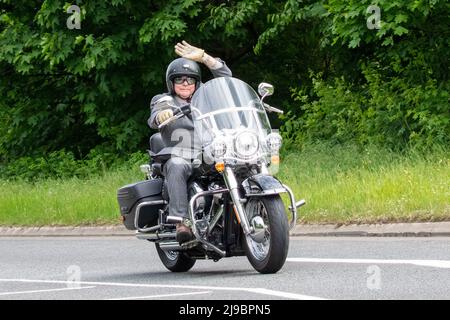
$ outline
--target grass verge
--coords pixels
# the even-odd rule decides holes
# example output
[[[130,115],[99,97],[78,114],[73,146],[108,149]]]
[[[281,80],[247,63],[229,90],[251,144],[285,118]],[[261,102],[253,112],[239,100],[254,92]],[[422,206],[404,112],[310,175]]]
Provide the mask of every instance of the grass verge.
[[[284,158],[277,177],[289,185],[298,199],[304,198],[308,203],[299,210],[299,222],[310,223],[335,223],[340,224],[361,223],[418,222],[450,220],[450,156],[448,151],[438,149],[427,155],[412,151],[401,154],[372,147],[361,150],[353,146],[342,146],[329,148],[325,145],[306,147],[304,151],[287,154]]]
[[[286,154],[283,158],[277,176],[294,191],[297,199],[305,199],[308,204],[299,210],[298,222],[309,223],[335,223],[340,224],[427,221],[439,221],[450,220],[450,155],[448,151],[438,149],[432,153],[425,155],[411,151],[401,154],[375,148],[368,148],[361,150],[353,146],[342,146],[330,147],[318,145],[303,148],[303,150]],[[23,226],[92,225],[119,224],[119,211],[115,193],[119,187],[142,179],[142,174],[137,167],[117,169],[99,176],[86,179],[49,179],[31,183],[23,181],[0,181],[0,226]]]

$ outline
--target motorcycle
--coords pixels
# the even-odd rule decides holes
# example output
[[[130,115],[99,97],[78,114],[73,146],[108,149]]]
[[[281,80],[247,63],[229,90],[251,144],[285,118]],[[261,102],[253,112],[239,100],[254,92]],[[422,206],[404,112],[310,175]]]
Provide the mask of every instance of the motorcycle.
[[[246,255],[253,268],[262,273],[275,273],[281,269],[287,257],[289,245],[289,230],[295,226],[298,208],[305,204],[304,200],[296,202],[292,190],[270,174],[270,169],[280,164],[278,154],[282,140],[280,135],[272,130],[266,111],[283,113],[262,100],[274,92],[273,86],[263,82],[258,86],[259,97],[250,85],[236,78],[223,77],[213,79],[200,86],[193,96],[190,105],[175,108],[174,115],[158,127],[163,128],[180,118],[188,116],[192,119],[199,144],[196,155],[192,161],[194,172],[188,182],[188,204],[189,223],[193,233],[193,240],[180,244],[176,240],[175,226],[184,220],[168,214],[170,196],[166,192],[162,167],[168,156],[162,152],[164,145],[159,132],[150,137],[150,163],[140,167],[146,175],[146,179],[120,188],[117,193],[120,211],[126,229],[136,230],[136,238],[155,242],[157,252],[164,266],[172,272],[185,272],[192,268],[198,259],[211,259],[215,262],[226,257]],[[282,192],[289,195],[291,219],[290,223],[281,196]]]

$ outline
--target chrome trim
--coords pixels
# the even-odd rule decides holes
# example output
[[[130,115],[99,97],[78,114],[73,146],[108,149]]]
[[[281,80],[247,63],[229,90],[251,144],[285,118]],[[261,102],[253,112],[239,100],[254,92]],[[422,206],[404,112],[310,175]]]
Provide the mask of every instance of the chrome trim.
[[[259,243],[263,242],[265,238],[265,234],[268,227],[266,226],[262,217],[260,216],[254,216],[251,220],[250,222],[254,230],[254,233],[250,234],[249,236],[255,241]]]
[[[267,166],[263,161],[260,166],[260,173],[263,174],[268,175],[270,174]]]
[[[137,205],[136,209],[135,218],[134,224],[137,231],[138,230],[140,232],[150,232],[155,230],[155,226],[148,228],[140,228],[138,224],[139,220],[140,211],[142,207],[148,205],[164,204],[168,203],[164,200],[154,200],[152,201],[146,201],[141,203]]]
[[[266,113],[264,109],[260,109],[256,107],[231,107],[229,108],[225,108],[210,112],[206,113],[207,114],[202,114],[195,119],[196,120],[201,120],[208,117],[223,113],[231,112],[244,111],[254,111],[262,113]]]
[[[253,228],[249,224],[245,211],[240,200],[241,200],[239,193],[239,186],[234,174],[233,170],[227,165],[223,174],[224,180],[229,190],[234,206],[239,217],[240,223],[243,229],[245,235],[248,235],[253,232]]]
[[[253,159],[258,156],[259,151],[260,152],[261,148],[261,144],[258,133],[257,133],[253,130],[240,130],[238,131],[237,131],[233,138],[233,147],[234,153],[237,157],[238,158],[245,161],[249,159]],[[257,143],[257,146],[255,150],[252,154],[247,156],[242,154],[238,149],[237,145],[239,137],[246,134],[251,135],[253,135],[253,138],[255,138]]]
[[[209,225],[208,229],[208,233],[210,233],[217,223],[220,218],[223,214],[224,210],[223,211],[224,206],[222,203],[218,209],[218,210],[214,216],[212,221]],[[212,207],[214,204],[215,203],[212,203]]]
[[[190,199],[189,204],[188,210],[190,219],[192,223],[191,227],[194,235],[196,239],[200,242],[207,248],[211,249],[219,254],[223,257],[226,255],[226,252],[220,249],[209,242],[201,238],[201,237],[196,227],[196,222],[194,214],[194,205],[197,198],[202,197],[209,195],[221,193],[229,192],[228,189],[219,189],[217,190],[212,190],[200,192],[196,194]]]
[[[138,239],[154,241],[164,239],[175,239],[176,237],[176,232],[161,233],[155,232],[157,233],[144,233],[136,232],[136,236]]]
[[[303,199],[295,203],[295,207],[298,208],[306,204],[306,201]],[[290,205],[289,210],[291,207]]]
[[[274,87],[273,85],[268,83],[263,82],[258,85],[258,93],[261,97],[262,96],[261,100],[265,98],[266,96],[270,96],[273,95],[274,91]]]
[[[168,241],[166,242],[160,242],[159,245],[160,249],[161,249],[164,251],[169,251],[182,250],[182,247],[178,242],[174,241]]]
[[[166,219],[166,223],[169,224],[175,224],[182,223],[184,219],[182,217],[174,216],[167,216]]]
[[[288,229],[292,230],[295,227],[297,219],[297,209],[294,195],[292,191],[288,186],[283,184],[282,186],[287,190],[291,202],[291,206],[289,206],[289,210],[291,211],[293,216],[291,221],[290,224],[290,228]]]
[[[248,193],[245,195],[246,197],[257,196],[262,196],[273,195],[288,192],[287,189],[283,188],[278,188],[276,189],[264,190],[260,192],[254,193]]]

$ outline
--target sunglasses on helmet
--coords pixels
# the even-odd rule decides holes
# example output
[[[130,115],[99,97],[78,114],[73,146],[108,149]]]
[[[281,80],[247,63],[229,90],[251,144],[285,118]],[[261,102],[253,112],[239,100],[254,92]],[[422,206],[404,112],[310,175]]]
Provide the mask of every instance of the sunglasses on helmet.
[[[173,80],[175,84],[183,84],[186,80],[189,86],[196,83],[196,79],[191,77],[185,76],[181,76],[183,77],[175,77],[174,80]]]

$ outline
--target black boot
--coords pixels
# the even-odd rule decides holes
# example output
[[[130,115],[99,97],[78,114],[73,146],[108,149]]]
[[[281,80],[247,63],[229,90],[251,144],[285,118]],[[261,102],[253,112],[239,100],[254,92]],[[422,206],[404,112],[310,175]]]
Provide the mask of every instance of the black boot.
[[[192,232],[190,228],[184,224],[180,223],[178,223],[176,227],[176,241],[180,243],[181,244],[189,241],[192,240],[193,236]]]

